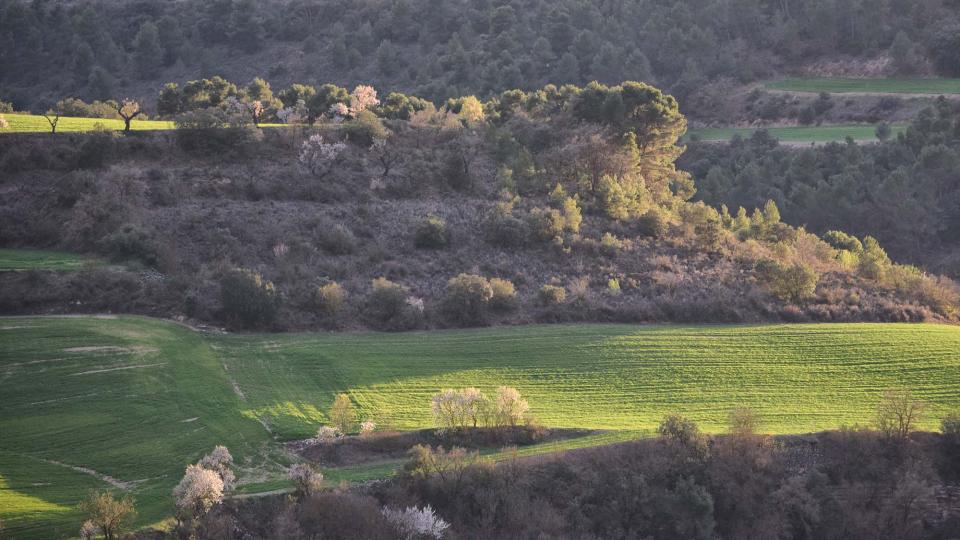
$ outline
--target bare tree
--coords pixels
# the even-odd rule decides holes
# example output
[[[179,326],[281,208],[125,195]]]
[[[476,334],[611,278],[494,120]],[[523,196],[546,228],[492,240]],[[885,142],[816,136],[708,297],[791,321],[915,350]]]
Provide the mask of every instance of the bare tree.
[[[43,115],[50,125],[51,130],[51,134],[56,134],[57,127],[61,116],[61,110],[59,105],[55,107],[47,110],[47,112]]]
[[[117,113],[125,122],[124,133],[128,133],[131,128],[131,121],[138,116],[145,114],[138,102],[130,99],[124,99],[120,101],[112,103]]]
[[[904,441],[920,421],[926,406],[923,402],[916,400],[908,391],[887,390],[883,395],[877,409],[877,427],[888,438]]]

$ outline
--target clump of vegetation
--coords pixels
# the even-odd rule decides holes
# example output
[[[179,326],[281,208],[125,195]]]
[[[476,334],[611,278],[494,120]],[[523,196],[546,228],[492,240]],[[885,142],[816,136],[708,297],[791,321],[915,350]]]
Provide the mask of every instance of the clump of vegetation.
[[[481,276],[470,274],[460,274],[448,281],[446,295],[444,302],[444,311],[453,322],[463,325],[474,325],[483,323],[488,306],[494,295],[494,291],[489,281]]]
[[[566,301],[566,291],[564,287],[550,284],[545,284],[538,290],[538,297],[541,303],[546,306],[554,306],[562,304]]]
[[[448,245],[450,240],[445,221],[439,217],[433,216],[429,216],[418,225],[414,234],[414,243],[417,248],[426,249],[441,249]]]
[[[319,244],[324,250],[333,255],[348,255],[354,253],[357,249],[358,245],[358,241],[352,232],[345,226],[341,224],[337,224],[329,228],[322,230],[319,237]]]
[[[765,260],[758,264],[758,271],[766,282],[771,292],[780,299],[796,303],[800,303],[814,295],[820,277],[809,264],[803,263],[797,263],[790,265],[783,265],[773,260]]]
[[[229,272],[221,278],[220,287],[220,297],[222,307],[227,317],[243,327],[259,327],[271,325],[276,318],[280,302],[280,298],[273,283],[264,279],[261,274],[248,270],[240,269]]]
[[[331,423],[342,433],[348,433],[352,432],[356,421],[356,410],[347,394],[340,392],[336,397],[328,413]]]
[[[514,306],[516,295],[516,290],[514,284],[508,280],[497,278],[491,278],[489,282],[491,287],[492,295],[489,302],[491,309],[502,311],[511,310]]]
[[[316,288],[314,301],[319,310],[325,314],[330,315],[335,315],[343,310],[346,304],[348,294],[344,287],[335,282],[331,282]]]
[[[132,500],[128,497],[117,499],[111,493],[104,491],[91,491],[85,500],[78,505],[79,510],[87,515],[87,521],[85,521],[81,530],[81,536],[86,535],[92,537],[101,535],[107,540],[116,540],[122,537],[125,530],[129,528],[136,516],[136,511]]]

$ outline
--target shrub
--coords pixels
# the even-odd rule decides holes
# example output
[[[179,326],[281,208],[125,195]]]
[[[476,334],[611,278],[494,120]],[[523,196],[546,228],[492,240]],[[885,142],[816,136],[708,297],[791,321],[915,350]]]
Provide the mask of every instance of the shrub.
[[[353,120],[343,125],[343,130],[347,139],[357,145],[365,148],[371,146],[376,139],[384,139],[388,137],[390,133],[379,118],[371,111],[363,110],[358,113]]]
[[[656,239],[664,237],[667,232],[667,221],[659,211],[652,209],[637,218],[636,222],[638,231],[641,235]]]
[[[719,249],[723,231],[722,222],[718,219],[709,219],[704,222],[695,226],[694,231],[696,235],[698,245],[702,250],[713,251]]]
[[[488,215],[484,224],[485,237],[490,244],[505,248],[513,248],[523,246],[528,236],[526,223],[513,215],[512,210],[512,203],[499,203]]]
[[[837,250],[844,250],[849,252],[858,253],[863,250],[863,245],[856,237],[847,234],[841,231],[831,230],[823,234],[823,240]]]
[[[340,393],[336,397],[329,411],[328,416],[335,427],[342,433],[349,433],[353,428],[356,418],[356,411],[348,395],[344,393]]]
[[[489,281],[492,293],[489,304],[492,309],[506,311],[513,307],[516,295],[515,287],[511,281],[498,278],[493,278]]]
[[[337,142],[329,143],[325,141],[323,136],[318,133],[309,137],[301,146],[298,158],[300,163],[312,174],[322,178],[329,174],[346,148],[346,144],[342,142]]]
[[[760,425],[760,418],[757,412],[750,408],[742,407],[731,410],[728,417],[730,434],[736,437],[751,437],[758,432]]]
[[[608,217],[618,220],[627,220],[630,216],[631,203],[620,184],[615,178],[605,175],[600,182],[597,191],[598,202],[601,209]]]
[[[360,435],[368,435],[372,433],[376,430],[376,426],[375,422],[369,420],[361,422],[359,431]]]
[[[863,242],[863,249],[860,255],[858,270],[860,275],[869,279],[882,280],[885,276],[891,265],[891,261],[877,240],[870,236],[866,236]]]
[[[159,259],[158,253],[159,247],[153,233],[136,224],[125,224],[121,228],[102,239],[100,243],[101,249],[114,259],[119,261],[135,259],[149,266],[156,266]]]
[[[358,241],[351,231],[342,225],[338,224],[331,228],[325,229],[320,233],[319,243],[324,250],[333,255],[346,255],[354,253],[357,249]]]
[[[414,243],[417,248],[426,249],[439,249],[447,246],[449,242],[449,238],[445,221],[439,217],[433,216],[429,216],[417,226],[414,236]]]
[[[562,206],[563,212],[564,226],[566,230],[574,234],[579,233],[583,219],[581,210],[575,198],[567,197],[563,202]]]
[[[700,430],[696,423],[678,414],[668,414],[658,426],[657,432],[667,443],[690,453],[695,459],[706,459],[709,454],[709,448],[706,436]]]
[[[227,318],[246,327],[262,326],[272,324],[276,317],[280,300],[273,283],[265,280],[259,273],[241,269],[230,272],[221,279],[220,288],[221,303],[225,314]]]
[[[444,302],[444,309],[450,319],[459,324],[478,324],[483,321],[487,306],[493,296],[493,290],[488,280],[481,276],[469,274],[460,274],[448,281],[446,295]]]
[[[407,303],[408,289],[383,277],[372,280],[372,290],[367,301],[367,313],[376,321],[382,323],[388,323],[397,319],[402,316]]]
[[[955,437],[960,437],[960,413],[954,412],[945,416],[941,421],[941,433]]]
[[[310,465],[305,463],[298,463],[288,469],[288,476],[294,486],[294,494],[297,499],[303,499],[319,492],[322,488],[323,474],[315,469]]]
[[[808,298],[814,294],[819,280],[819,275],[808,265],[804,263],[799,263],[788,266],[783,266],[774,261],[765,260],[758,263],[758,271],[766,281],[771,293],[782,300],[798,303]]]
[[[562,237],[565,226],[565,221],[563,216],[560,211],[550,208],[533,208],[527,216],[528,229],[534,241],[548,242]]]
[[[603,253],[608,256],[613,257],[625,246],[625,241],[619,239],[614,235],[606,231],[601,238],[600,246]]]
[[[335,282],[333,282],[318,287],[315,292],[315,304],[324,314],[332,315],[340,312],[343,308],[346,302],[347,292],[342,286]]]
[[[544,284],[538,292],[538,297],[543,305],[550,306],[559,305],[566,301],[566,290],[562,287],[549,284]]]

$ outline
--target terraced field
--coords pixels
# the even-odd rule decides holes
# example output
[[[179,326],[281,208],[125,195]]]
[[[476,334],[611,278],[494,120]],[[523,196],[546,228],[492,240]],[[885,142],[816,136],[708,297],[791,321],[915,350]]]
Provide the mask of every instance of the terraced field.
[[[283,488],[282,471],[289,460],[276,441],[311,436],[337,392],[348,392],[364,418],[402,429],[429,427],[428,397],[443,387],[476,386],[488,392],[502,384],[517,386],[530,401],[534,413],[545,425],[609,430],[594,436],[521,450],[527,454],[627,439],[650,431],[667,411],[688,414],[710,431],[721,430],[729,408],[745,405],[759,410],[770,433],[802,432],[868,422],[883,389],[907,387],[932,405],[924,427],[935,428],[937,417],[960,404],[960,328],[932,325],[629,326],[625,325],[541,326],[400,334],[318,334],[206,336],[172,323],[143,318],[25,318],[0,318],[0,516],[16,538],[47,538],[75,534],[80,521],[73,504],[91,487],[114,487],[134,494],[143,524],[159,521],[172,512],[170,492],[186,465],[217,444],[226,444],[240,461],[241,491],[248,493]],[[397,462],[326,471],[329,480],[360,480],[392,474]]]
[[[772,136],[784,143],[800,144],[805,143],[817,143],[844,142],[848,136],[859,142],[877,142],[875,134],[876,126],[872,125],[844,125],[842,126],[805,126],[777,127],[765,128]],[[717,142],[730,141],[736,134],[746,139],[761,128],[703,128],[701,129],[690,129],[687,134],[687,138],[695,136],[704,141]],[[893,125],[891,128],[893,137],[906,129],[906,125]]]
[[[767,89],[794,92],[817,93],[822,92],[844,94],[904,94],[937,95],[960,94],[960,79],[921,78],[913,79],[880,79],[858,78],[794,78],[769,83],[765,85]]]
[[[83,118],[71,117],[61,117],[57,126],[57,133],[78,132],[87,132],[99,129],[106,129],[121,132],[124,128],[124,121],[117,119]],[[39,115],[11,114],[3,114],[10,127],[0,129],[0,134],[9,133],[50,133],[50,126],[45,117]],[[174,123],[169,121],[135,120],[131,123],[131,130],[163,130],[174,129]]]
[[[17,249],[0,249],[0,271],[50,270],[61,271],[79,270],[88,265],[97,265],[99,261],[73,253],[43,250]]]

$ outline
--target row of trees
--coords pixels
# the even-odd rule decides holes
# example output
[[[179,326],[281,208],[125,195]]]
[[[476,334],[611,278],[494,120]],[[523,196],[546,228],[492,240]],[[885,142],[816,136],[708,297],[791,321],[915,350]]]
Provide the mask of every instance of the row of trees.
[[[8,86],[28,107],[34,82],[49,80],[50,66],[69,66],[65,86],[93,98],[126,79],[150,79],[178,64],[208,75],[213,66],[231,65],[223,59],[238,50],[249,55],[229,76],[242,76],[252,66],[284,78],[294,71],[316,81],[335,69],[344,81],[357,81],[360,74],[374,82],[408,90],[437,100],[466,93],[489,95],[510,87],[534,87],[548,82],[583,83],[595,79],[610,83],[630,77],[657,82],[683,97],[709,81],[723,78],[747,81],[770,76],[777,65],[789,65],[838,53],[862,57],[889,52],[901,72],[909,72],[928,57],[943,74],[958,74],[956,12],[950,0],[906,4],[900,0],[812,0],[771,4],[755,0],[733,3],[716,0],[583,3],[578,1],[481,3],[465,1],[405,0],[386,6],[376,1],[346,6],[339,0],[286,0],[266,6],[251,0],[218,0],[194,6],[153,6],[147,11],[123,4],[41,4],[12,0],[0,12],[0,67]],[[278,51],[287,51],[296,43],[306,58],[277,57]]]

